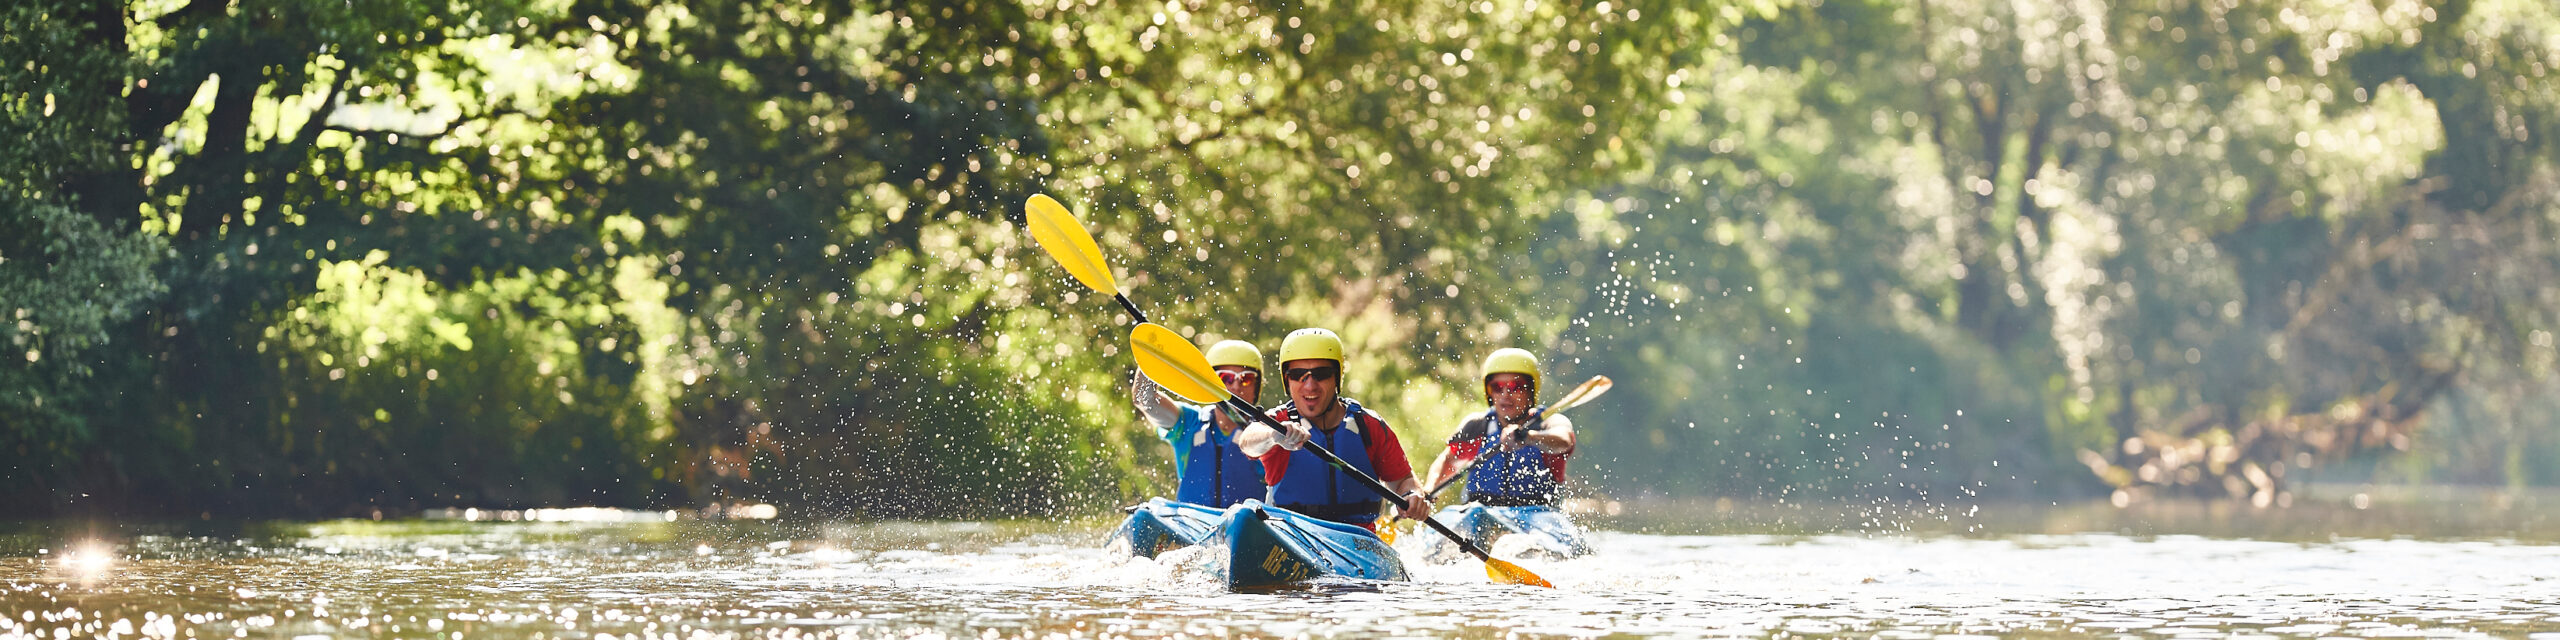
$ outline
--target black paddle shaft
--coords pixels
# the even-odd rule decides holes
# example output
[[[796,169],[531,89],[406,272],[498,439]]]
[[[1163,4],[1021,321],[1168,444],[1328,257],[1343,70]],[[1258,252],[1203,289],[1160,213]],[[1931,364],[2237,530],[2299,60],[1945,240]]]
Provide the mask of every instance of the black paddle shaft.
[[[1123,294],[1114,294],[1114,298],[1139,323],[1145,323],[1149,321],[1140,309]]]
[[[1333,467],[1347,473],[1384,498],[1400,504],[1405,500],[1380,481],[1365,472],[1349,465],[1331,451],[1309,440],[1303,446]],[[1488,562],[1492,560],[1484,550],[1460,536],[1442,524],[1426,516],[1417,519],[1460,546],[1462,550]],[[1225,402],[1231,407],[1247,412],[1268,427],[1284,432],[1288,429],[1269,416],[1260,408],[1240,398],[1230,397]]]

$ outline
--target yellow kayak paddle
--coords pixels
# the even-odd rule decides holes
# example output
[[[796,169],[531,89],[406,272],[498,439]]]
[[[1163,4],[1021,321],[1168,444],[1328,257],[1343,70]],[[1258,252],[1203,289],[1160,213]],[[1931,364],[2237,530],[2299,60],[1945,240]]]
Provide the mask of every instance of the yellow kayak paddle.
[[[1109,265],[1095,242],[1080,221],[1059,202],[1044,194],[1034,194],[1026,202],[1026,221],[1033,238],[1040,247],[1068,270],[1072,276],[1095,291],[1113,296],[1138,323],[1148,322],[1146,316],[1118,289]]]

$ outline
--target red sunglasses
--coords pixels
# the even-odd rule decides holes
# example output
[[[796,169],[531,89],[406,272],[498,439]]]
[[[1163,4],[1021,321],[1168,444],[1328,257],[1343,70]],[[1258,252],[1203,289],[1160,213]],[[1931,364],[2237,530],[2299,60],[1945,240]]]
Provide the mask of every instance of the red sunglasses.
[[[1534,383],[1524,379],[1512,379],[1507,380],[1487,382],[1489,393],[1506,393],[1520,391],[1528,391],[1534,389]]]
[[[1233,384],[1241,380],[1258,382],[1262,376],[1256,371],[1239,371],[1221,370],[1216,372],[1224,383]]]

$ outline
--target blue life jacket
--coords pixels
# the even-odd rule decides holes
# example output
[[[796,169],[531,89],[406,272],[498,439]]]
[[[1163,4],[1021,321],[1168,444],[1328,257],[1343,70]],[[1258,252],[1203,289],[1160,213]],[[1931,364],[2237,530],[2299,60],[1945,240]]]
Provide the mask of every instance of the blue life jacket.
[[[1548,466],[1548,454],[1535,446],[1523,446],[1511,452],[1501,451],[1501,422],[1490,410],[1485,419],[1488,425],[1487,432],[1478,446],[1477,459],[1464,485],[1468,500],[1492,506],[1520,506],[1552,504],[1558,494],[1559,485]]]
[[[1329,465],[1308,447],[1291,452],[1287,473],[1279,482],[1269,488],[1267,502],[1287,510],[1323,520],[1363,526],[1375,520],[1381,508],[1381,497],[1357,479]],[[1366,412],[1357,402],[1343,399],[1348,406],[1343,423],[1335,429],[1314,428],[1309,442],[1322,446],[1351,466],[1375,478],[1376,471],[1370,460],[1363,434],[1368,430],[1386,428],[1382,421]],[[1283,421],[1300,419],[1301,415],[1293,403],[1282,407]]]
[[[1182,470],[1176,501],[1218,508],[1225,508],[1249,499],[1266,497],[1263,481],[1264,470],[1259,461],[1244,454],[1229,434],[1221,433],[1216,423],[1216,405],[1199,408],[1197,426],[1188,436],[1192,439]]]

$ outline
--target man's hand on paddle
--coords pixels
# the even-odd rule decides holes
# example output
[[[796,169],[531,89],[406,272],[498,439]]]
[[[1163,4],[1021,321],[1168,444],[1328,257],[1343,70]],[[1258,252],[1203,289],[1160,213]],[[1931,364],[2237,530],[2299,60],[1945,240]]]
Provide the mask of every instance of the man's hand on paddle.
[[[1278,432],[1273,441],[1275,445],[1285,450],[1294,451],[1300,450],[1312,437],[1312,429],[1304,418],[1279,423],[1287,429]]]
[[[1399,517],[1410,519],[1418,519],[1429,516],[1433,507],[1428,497],[1418,490],[1413,490],[1403,493],[1404,503],[1397,506],[1399,513]]]

